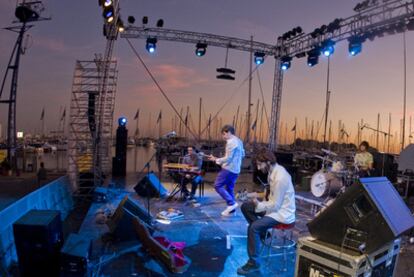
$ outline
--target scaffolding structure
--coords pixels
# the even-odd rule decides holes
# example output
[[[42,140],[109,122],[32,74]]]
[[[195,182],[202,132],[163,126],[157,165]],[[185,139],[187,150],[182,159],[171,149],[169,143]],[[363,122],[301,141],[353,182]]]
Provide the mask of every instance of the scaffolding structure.
[[[70,108],[68,151],[69,157],[68,172],[73,190],[83,195],[88,194],[98,185],[103,183],[104,177],[111,171],[111,163],[112,129],[116,90],[118,73],[116,61],[108,61],[99,56],[92,61],[77,61],[75,67]]]

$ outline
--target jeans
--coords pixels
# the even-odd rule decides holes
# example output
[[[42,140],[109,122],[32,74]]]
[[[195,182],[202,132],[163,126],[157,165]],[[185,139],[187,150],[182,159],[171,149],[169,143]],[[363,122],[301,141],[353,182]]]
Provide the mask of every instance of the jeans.
[[[271,217],[265,216],[265,212],[257,213],[255,211],[255,206],[253,202],[247,202],[241,205],[241,211],[249,224],[247,232],[248,236],[248,242],[247,249],[249,258],[249,262],[256,265],[259,265],[260,251],[260,238],[265,236],[266,231],[270,228],[280,223]]]
[[[234,173],[231,172],[225,169],[221,169],[216,178],[214,186],[217,193],[226,201],[227,205],[231,206],[235,204],[234,189],[235,183],[238,177],[238,174]]]
[[[203,180],[201,176],[196,176],[192,178],[185,178],[184,176],[183,185],[183,191],[185,195],[189,195],[193,196],[195,195],[198,184],[200,184],[202,181]],[[191,193],[188,191],[187,186],[187,185],[190,181],[191,183]]]

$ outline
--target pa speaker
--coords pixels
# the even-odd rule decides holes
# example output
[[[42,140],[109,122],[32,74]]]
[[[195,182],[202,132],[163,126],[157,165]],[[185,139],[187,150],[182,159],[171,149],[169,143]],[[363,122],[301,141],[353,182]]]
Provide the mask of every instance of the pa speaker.
[[[403,201],[398,193],[386,177],[376,177],[372,178],[362,178],[351,186],[330,205],[315,218],[308,223],[310,234],[317,239],[324,242],[353,249],[361,249],[363,246],[365,253],[371,253],[402,234],[406,231],[414,227],[414,219],[410,211]]]
[[[136,240],[136,234],[132,226],[132,221],[134,217],[139,218],[143,223],[147,225],[148,229],[153,233],[153,229],[150,227],[154,222],[153,216],[137,201],[127,196],[125,196],[123,200],[122,200],[113,214],[107,222],[110,232],[118,239],[122,241],[127,241]]]
[[[167,196],[168,192],[164,187],[157,177],[153,172],[150,173],[145,175],[138,183],[134,188],[134,189],[139,196],[144,197],[151,197],[149,198],[158,197],[163,198]]]
[[[92,242],[90,238],[86,236],[73,233],[71,233],[68,237],[61,251],[61,272],[60,277],[83,277],[90,276],[88,262],[91,257],[92,247]]]
[[[59,257],[60,249],[63,244],[63,237],[60,212],[52,210],[31,210],[13,224],[13,231],[21,276],[59,276]]]

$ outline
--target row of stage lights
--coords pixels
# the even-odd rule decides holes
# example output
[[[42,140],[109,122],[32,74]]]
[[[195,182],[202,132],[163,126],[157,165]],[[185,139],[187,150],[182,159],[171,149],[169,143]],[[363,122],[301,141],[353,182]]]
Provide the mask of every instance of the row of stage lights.
[[[307,52],[308,57],[307,62],[308,66],[312,67],[318,64],[320,53],[327,57],[331,56],[335,50],[335,42],[331,40],[325,40],[320,47],[316,47],[313,49]],[[355,56],[362,51],[362,45],[363,39],[358,36],[354,36],[349,39],[349,44],[348,48],[351,56]],[[153,37],[149,37],[146,41],[146,49],[149,53],[153,54],[156,50],[157,38]],[[195,52],[196,56],[201,57],[205,55],[206,53],[207,44],[200,42],[196,44],[196,48]],[[259,52],[254,52],[254,61],[256,65],[260,65],[264,63],[265,59],[265,53]],[[285,56],[281,58],[281,69],[286,70],[290,68],[292,57]],[[303,57],[304,54],[300,55],[300,54],[296,57]]]
[[[410,20],[407,22],[401,22],[396,24],[392,24],[369,31],[364,34],[356,34],[348,39],[348,51],[351,56],[355,56],[362,52],[362,45],[368,38],[371,42],[377,37],[383,37],[384,33],[391,34],[400,33],[409,30],[414,30],[414,20]],[[321,54],[326,57],[330,57],[335,51],[335,40],[327,39],[317,45],[312,49],[305,53],[299,53],[294,56],[297,58],[302,58],[307,56],[307,66],[312,67],[319,63],[319,58]],[[311,37],[314,38],[331,33],[339,29],[342,19],[337,18],[327,25],[323,25],[310,33]],[[288,41],[304,34],[301,27],[296,27],[280,36],[277,40]],[[156,49],[157,39],[156,37],[148,37],[146,41],[146,49],[150,54],[155,53]],[[200,57],[205,56],[208,44],[204,42],[197,42],[195,52],[196,56]],[[281,59],[280,69],[284,71],[288,70],[291,66],[292,56],[282,56]],[[262,52],[254,52],[254,61],[256,65],[260,65],[264,63],[266,54]],[[362,7],[357,7],[362,9],[375,4],[376,0],[367,0],[361,3]],[[163,22],[161,18],[157,23],[157,27],[163,27]],[[134,23],[135,19],[131,16],[127,19],[130,24]],[[148,23],[148,18],[143,16],[143,23],[144,25]],[[113,2],[110,0],[99,0],[105,2]]]

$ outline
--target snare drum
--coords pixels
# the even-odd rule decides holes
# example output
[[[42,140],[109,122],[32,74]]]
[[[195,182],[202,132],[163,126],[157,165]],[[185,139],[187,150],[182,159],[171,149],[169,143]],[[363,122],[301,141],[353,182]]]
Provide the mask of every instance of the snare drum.
[[[311,191],[314,196],[319,197],[329,196],[335,194],[339,192],[342,186],[342,180],[340,179],[331,172],[322,171],[318,171],[312,176],[311,183]]]

